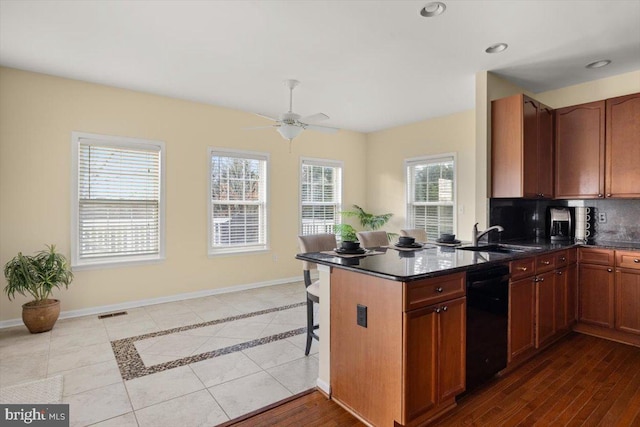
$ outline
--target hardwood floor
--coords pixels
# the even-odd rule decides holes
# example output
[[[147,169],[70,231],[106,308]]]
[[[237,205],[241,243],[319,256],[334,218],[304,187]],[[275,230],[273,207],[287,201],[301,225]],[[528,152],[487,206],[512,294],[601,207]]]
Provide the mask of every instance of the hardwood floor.
[[[443,426],[640,426],[640,348],[630,346],[585,335],[574,333],[506,376],[492,381],[470,395],[460,399],[457,408],[434,425]],[[317,390],[240,421],[226,424],[237,426],[362,426],[360,422],[333,402],[328,400]]]

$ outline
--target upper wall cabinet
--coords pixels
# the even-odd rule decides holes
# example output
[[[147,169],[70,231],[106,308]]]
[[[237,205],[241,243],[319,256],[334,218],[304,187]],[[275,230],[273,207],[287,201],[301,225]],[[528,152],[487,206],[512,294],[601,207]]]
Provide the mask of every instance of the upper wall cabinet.
[[[640,112],[640,93],[569,107],[556,110],[556,144],[555,197],[567,199],[612,197],[617,198],[640,198]]]
[[[623,198],[640,198],[640,93],[629,95],[606,100],[606,177],[605,181],[606,197]]]
[[[555,194],[556,198],[592,198],[603,197],[604,191],[605,141],[605,101],[599,101],[590,103],[567,107],[556,110],[556,168],[555,172],[556,180]]]
[[[537,101],[522,94],[518,94],[492,102],[492,144],[491,157],[492,197],[499,198],[553,198],[553,110]]]

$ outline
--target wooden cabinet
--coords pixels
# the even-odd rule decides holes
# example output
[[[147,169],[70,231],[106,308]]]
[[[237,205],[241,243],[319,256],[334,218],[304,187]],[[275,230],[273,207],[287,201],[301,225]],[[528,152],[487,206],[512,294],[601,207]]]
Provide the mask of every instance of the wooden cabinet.
[[[444,404],[452,404],[456,395],[465,391],[465,347],[466,298],[463,297],[436,305],[410,311],[404,314],[405,341],[412,344],[406,348],[404,357],[405,369],[405,400],[403,418],[403,425],[424,417]]]
[[[372,425],[384,426],[424,424],[455,406],[455,396],[465,391],[466,320],[465,273],[458,273],[412,282],[398,282],[334,267],[331,273],[331,329],[331,350],[330,357],[332,398],[339,402]],[[358,324],[358,305],[366,307],[366,325]]]
[[[534,322],[535,314],[535,285],[533,276],[510,283],[509,324],[508,363],[535,347],[535,326]]]
[[[549,340],[553,338],[556,332],[555,325],[555,314],[556,310],[555,303],[555,272],[551,271],[536,276],[535,282],[536,286],[536,321],[535,336],[536,348],[540,348],[547,344]]]
[[[606,100],[606,177],[605,181],[606,197],[623,198],[640,198],[640,93],[629,95]]]
[[[605,138],[605,101],[595,102],[557,109],[555,115],[555,197],[560,199],[583,198],[596,198],[604,196]]]
[[[553,198],[553,110],[533,99],[521,93],[510,97],[499,99],[492,102],[492,148],[491,157],[492,197],[501,198],[513,197],[536,198]]]
[[[509,363],[531,354],[536,349],[542,348],[562,335],[569,332],[569,326],[575,321],[576,285],[576,249],[570,249],[543,254],[533,257],[512,261],[510,265],[511,276],[509,304],[509,332],[508,359]]]
[[[614,327],[614,284],[615,276],[613,273],[613,264],[607,265],[583,262],[583,260],[596,260],[605,256],[613,258],[613,251],[609,250],[580,248],[580,253],[579,258],[581,261],[578,272],[578,276],[580,283],[578,294],[578,321],[585,323],[610,328]]]
[[[616,301],[615,310],[615,329],[625,332],[640,335],[640,252],[626,251],[616,251],[616,261],[615,294]]]
[[[595,102],[562,108],[555,111],[555,197],[567,199],[576,198],[600,198],[604,197],[623,198],[640,198],[640,170],[637,166],[640,162],[640,93]]]

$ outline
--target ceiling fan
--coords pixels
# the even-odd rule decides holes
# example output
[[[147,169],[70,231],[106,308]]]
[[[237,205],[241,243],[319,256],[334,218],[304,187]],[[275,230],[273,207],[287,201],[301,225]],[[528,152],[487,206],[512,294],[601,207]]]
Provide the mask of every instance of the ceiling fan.
[[[312,123],[330,118],[325,113],[318,113],[303,117],[293,112],[292,107],[293,89],[301,83],[297,80],[289,79],[284,81],[284,85],[289,88],[289,111],[280,115],[277,119],[271,117],[255,113],[259,116],[270,120],[277,123],[267,126],[262,126],[247,128],[244,129],[253,129],[276,128],[280,135],[291,142],[296,137],[305,129],[309,129],[327,133],[333,133],[338,131],[338,128],[314,124]]]

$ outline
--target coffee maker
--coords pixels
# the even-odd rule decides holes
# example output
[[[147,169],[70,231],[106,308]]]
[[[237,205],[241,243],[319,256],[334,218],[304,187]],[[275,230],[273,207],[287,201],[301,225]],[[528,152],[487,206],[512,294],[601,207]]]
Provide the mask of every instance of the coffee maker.
[[[548,216],[549,220],[549,235],[551,241],[571,241],[574,236],[574,231],[572,223],[572,215],[571,208],[565,207],[550,207]]]

